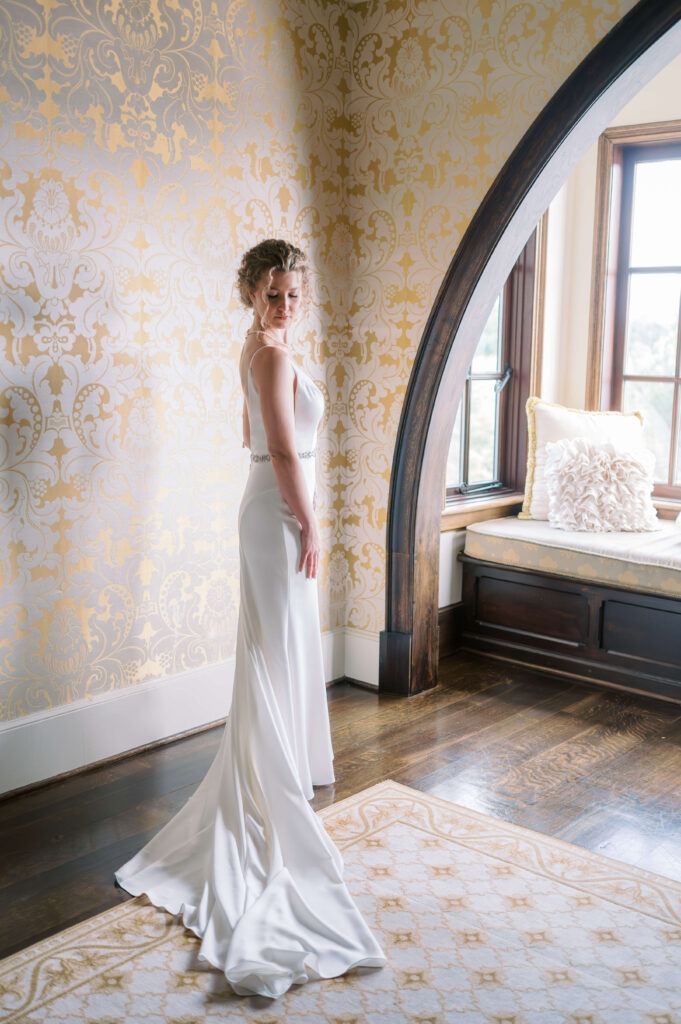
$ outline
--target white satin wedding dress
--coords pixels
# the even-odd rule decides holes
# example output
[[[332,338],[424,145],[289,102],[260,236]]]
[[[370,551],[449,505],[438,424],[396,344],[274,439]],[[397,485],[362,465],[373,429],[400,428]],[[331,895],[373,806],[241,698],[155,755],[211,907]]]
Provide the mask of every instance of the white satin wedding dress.
[[[281,496],[267,449],[258,396],[248,369],[252,462],[239,513],[240,565],[240,606],[232,703],[217,756],[201,784],[185,805],[141,851],[115,873],[118,884],[133,895],[146,894],[153,904],[181,917],[184,925],[202,939],[198,956],[223,972],[236,993],[279,997],[293,984],[340,975],[355,966],[381,967],[387,960],[342,881],[342,858],[307,801],[313,796],[313,786],[334,782],[333,759],[323,670],[316,582],[299,573],[300,526]],[[295,400],[296,439],[310,495],[314,490],[316,432],[323,409],[323,397],[310,376],[292,362],[297,381]]]

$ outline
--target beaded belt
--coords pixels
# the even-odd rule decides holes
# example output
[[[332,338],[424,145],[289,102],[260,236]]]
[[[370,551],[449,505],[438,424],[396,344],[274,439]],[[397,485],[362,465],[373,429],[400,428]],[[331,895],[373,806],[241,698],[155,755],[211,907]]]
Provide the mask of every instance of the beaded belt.
[[[253,463],[267,462],[271,461],[271,456],[268,454],[251,454],[250,458]],[[311,458],[316,457],[317,449],[297,453],[300,458]]]

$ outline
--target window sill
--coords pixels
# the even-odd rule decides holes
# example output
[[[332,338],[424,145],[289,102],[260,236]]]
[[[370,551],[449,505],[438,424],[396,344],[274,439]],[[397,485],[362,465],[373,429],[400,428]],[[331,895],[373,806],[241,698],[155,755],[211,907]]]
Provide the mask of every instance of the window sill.
[[[659,518],[663,520],[674,520],[681,511],[681,501],[668,498],[653,498],[653,503],[658,511]]]
[[[502,515],[516,515],[521,509],[524,496],[522,492],[512,492],[475,500],[463,501],[442,510],[440,533],[461,529],[472,523],[498,518]],[[674,520],[681,511],[681,501],[662,498],[652,499],[661,520]]]
[[[460,501],[442,510],[440,533],[461,529],[472,523],[500,517],[502,515],[513,515],[520,511],[524,497],[523,492],[508,492],[501,494],[497,494],[483,498]]]

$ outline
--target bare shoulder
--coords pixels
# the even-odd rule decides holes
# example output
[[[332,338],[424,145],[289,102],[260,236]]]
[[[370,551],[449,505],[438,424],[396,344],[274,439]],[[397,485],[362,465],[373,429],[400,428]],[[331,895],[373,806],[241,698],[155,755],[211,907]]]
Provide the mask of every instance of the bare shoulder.
[[[280,380],[288,380],[293,373],[288,354],[284,349],[276,345],[262,345],[252,354],[250,363],[253,379],[257,389],[262,385],[272,384]]]

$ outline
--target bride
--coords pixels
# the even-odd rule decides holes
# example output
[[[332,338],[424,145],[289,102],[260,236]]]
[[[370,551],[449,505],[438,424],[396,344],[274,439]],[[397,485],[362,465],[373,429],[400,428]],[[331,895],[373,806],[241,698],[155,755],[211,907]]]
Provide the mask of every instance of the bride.
[[[201,940],[199,958],[222,970],[235,993],[279,997],[294,984],[337,976],[356,966],[380,967],[387,961],[342,880],[342,857],[310,806],[314,786],[334,782],[333,757],[323,671],[316,582],[320,543],[314,508],[316,431],[324,408],[321,393],[307,373],[290,358],[288,332],[310,288],[306,254],[286,241],[269,239],[244,254],[238,273],[239,295],[254,316],[240,358],[244,442],[251,450],[250,472],[239,510],[240,602],[232,705],[217,755],[201,784],[185,805],[141,851],[115,873],[119,885],[133,895],[146,894],[153,904],[178,916]]]

